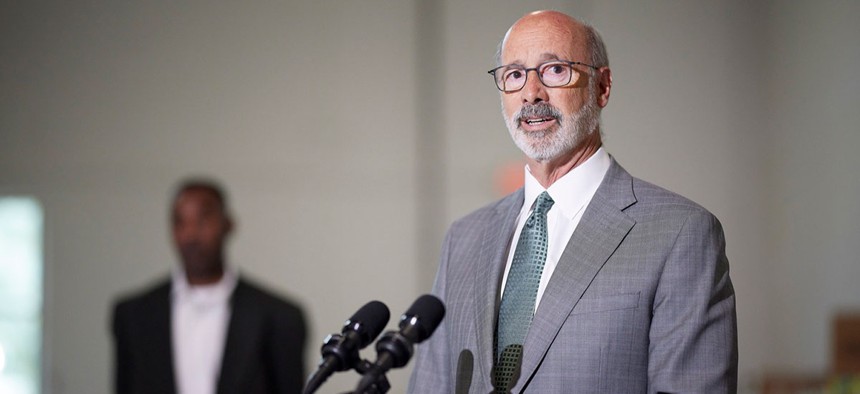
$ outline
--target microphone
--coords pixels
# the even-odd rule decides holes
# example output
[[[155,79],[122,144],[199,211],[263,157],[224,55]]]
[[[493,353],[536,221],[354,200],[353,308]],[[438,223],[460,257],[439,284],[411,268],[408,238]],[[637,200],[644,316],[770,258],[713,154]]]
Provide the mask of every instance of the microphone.
[[[331,334],[326,337],[321,348],[322,357],[318,369],[309,379],[303,393],[310,394],[317,390],[333,372],[344,371],[354,367],[359,363],[359,350],[370,344],[382,331],[390,318],[390,312],[386,305],[379,301],[371,301],[363,306],[345,322],[340,334]]]
[[[444,304],[437,297],[430,295],[421,295],[401,317],[398,332],[390,331],[385,334],[376,342],[377,360],[364,375],[354,393],[359,394],[363,393],[373,386],[382,375],[392,368],[400,368],[407,364],[413,353],[413,345],[422,342],[431,336],[442,320],[445,314]]]
[[[474,357],[472,352],[467,349],[463,349],[459,354],[455,384],[455,394],[468,394],[471,387],[474,363]]]

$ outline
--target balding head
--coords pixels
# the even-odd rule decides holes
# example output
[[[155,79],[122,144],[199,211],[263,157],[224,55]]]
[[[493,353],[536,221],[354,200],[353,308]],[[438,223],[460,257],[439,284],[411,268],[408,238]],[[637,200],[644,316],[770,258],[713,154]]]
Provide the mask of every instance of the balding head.
[[[572,50],[583,51],[581,60],[598,67],[609,67],[609,62],[607,52],[601,36],[594,27],[580,20],[558,11],[548,10],[544,11],[535,11],[525,15],[510,27],[497,47],[496,58],[496,66],[503,65],[502,58],[505,45],[512,33],[517,34],[535,29],[558,32],[559,36],[565,37]]]

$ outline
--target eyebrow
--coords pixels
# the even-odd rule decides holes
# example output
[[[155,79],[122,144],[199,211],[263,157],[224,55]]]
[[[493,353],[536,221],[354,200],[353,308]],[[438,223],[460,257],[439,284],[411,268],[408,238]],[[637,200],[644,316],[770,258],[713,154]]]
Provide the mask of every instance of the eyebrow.
[[[545,52],[540,57],[542,61],[551,60],[560,60],[561,58],[557,55],[554,53]]]
[[[549,52],[545,52],[541,54],[539,58],[541,63],[548,61],[555,60],[561,60],[562,58],[557,55],[557,54]],[[525,66],[521,60],[517,59],[510,63],[506,64],[507,65],[516,65],[520,66],[525,67]]]

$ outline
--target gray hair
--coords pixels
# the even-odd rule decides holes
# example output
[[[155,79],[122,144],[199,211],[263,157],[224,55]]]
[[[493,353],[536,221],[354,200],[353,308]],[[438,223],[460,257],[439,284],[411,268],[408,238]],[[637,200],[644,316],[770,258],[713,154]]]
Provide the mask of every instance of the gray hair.
[[[592,26],[588,24],[585,24],[586,32],[587,38],[586,36],[587,45],[589,49],[591,59],[590,60],[592,65],[598,67],[609,67],[609,62],[608,55],[605,44],[599,32]]]

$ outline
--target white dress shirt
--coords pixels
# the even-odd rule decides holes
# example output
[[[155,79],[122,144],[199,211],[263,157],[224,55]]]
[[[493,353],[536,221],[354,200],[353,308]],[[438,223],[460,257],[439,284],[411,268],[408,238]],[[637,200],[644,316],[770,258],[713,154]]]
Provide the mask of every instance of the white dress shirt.
[[[174,369],[178,394],[215,394],[220,371],[227,330],[231,312],[229,300],[237,283],[237,273],[227,268],[220,281],[214,284],[201,286],[191,286],[187,281],[186,275],[182,269],[175,269],[172,275],[171,307],[172,337]]]
[[[611,158],[602,146],[591,157],[556,181],[547,190],[533,177],[527,164],[525,171],[525,194],[523,206],[517,218],[517,224],[509,250],[501,288],[503,293],[516,248],[524,223],[531,213],[535,200],[545,190],[555,202],[547,214],[547,228],[548,242],[547,257],[539,285],[535,307],[536,311],[548,283],[560,259],[586,208],[611,165]]]

